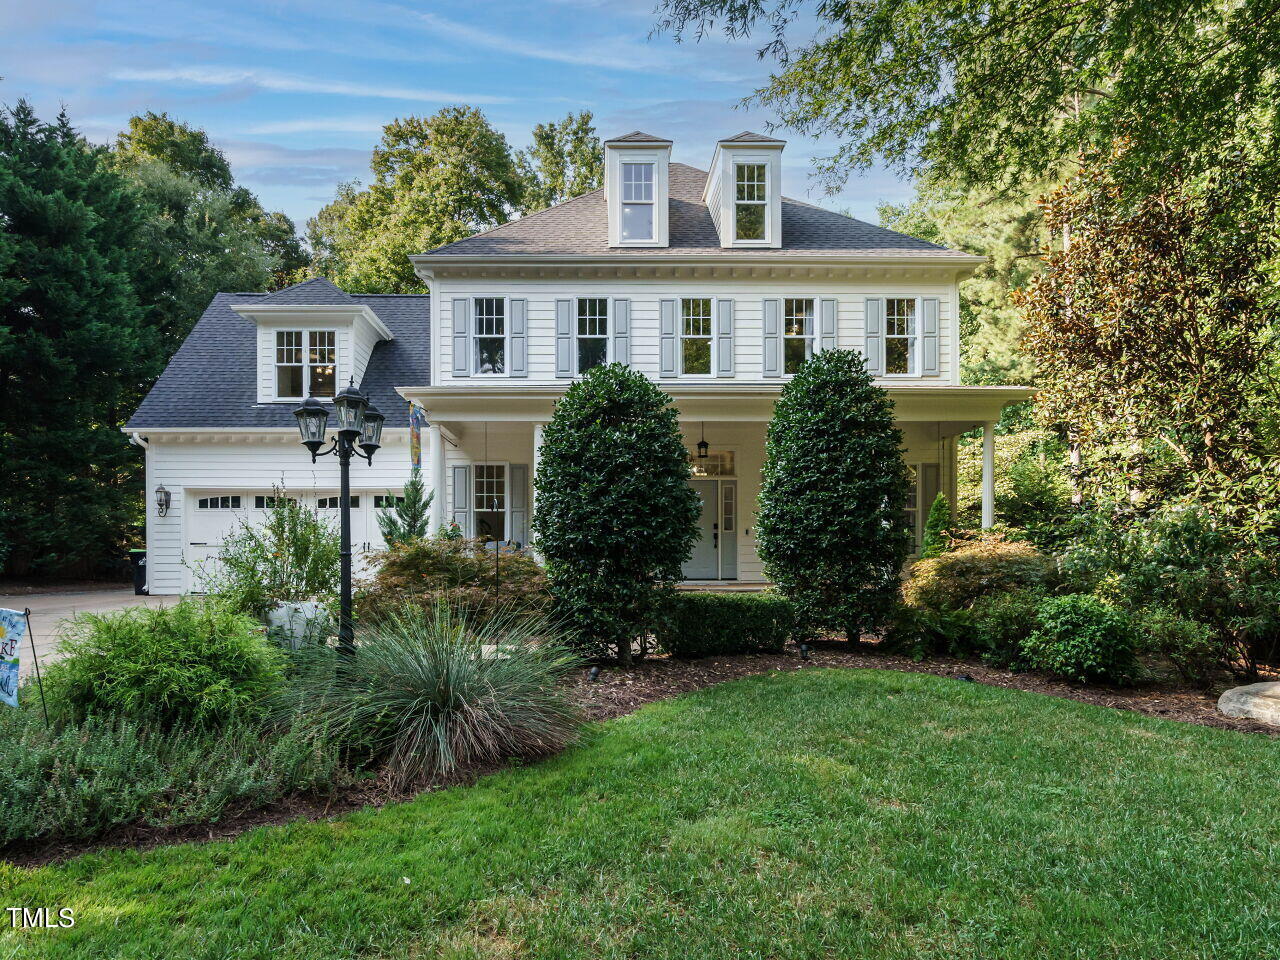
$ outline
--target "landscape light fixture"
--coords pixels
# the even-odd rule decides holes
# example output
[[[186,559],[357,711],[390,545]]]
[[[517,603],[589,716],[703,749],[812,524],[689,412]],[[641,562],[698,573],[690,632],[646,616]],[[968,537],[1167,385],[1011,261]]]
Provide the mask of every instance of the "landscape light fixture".
[[[326,406],[316,398],[309,396],[295,412],[302,444],[309,450],[314,464],[319,456],[333,454],[338,457],[340,468],[340,557],[341,569],[339,611],[338,651],[346,655],[354,654],[354,635],[352,621],[352,565],[349,468],[352,456],[361,457],[371,464],[374,453],[379,449],[385,417],[354,385],[353,379],[333,400],[336,431],[328,448],[323,450],[330,414]]]

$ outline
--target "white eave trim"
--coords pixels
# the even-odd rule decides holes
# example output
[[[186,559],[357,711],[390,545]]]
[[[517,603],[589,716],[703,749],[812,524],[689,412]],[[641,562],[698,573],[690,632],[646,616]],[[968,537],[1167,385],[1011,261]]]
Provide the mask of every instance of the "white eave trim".
[[[241,316],[256,323],[263,321],[273,323],[295,322],[302,323],[319,319],[337,321],[363,319],[372,327],[383,340],[393,340],[393,334],[370,307],[364,304],[338,304],[316,305],[294,304],[248,304],[231,304],[231,309]]]
[[[605,267],[621,265],[730,267],[842,266],[899,266],[973,268],[988,262],[986,257],[964,254],[901,256],[852,256],[830,255],[798,256],[782,254],[775,248],[752,248],[761,251],[753,256],[713,253],[702,255],[651,255],[623,253],[604,255],[546,255],[536,254],[454,255],[434,256],[430,254],[411,255],[409,259],[419,271],[443,268],[450,266],[501,266],[522,265],[533,267],[562,264]]]

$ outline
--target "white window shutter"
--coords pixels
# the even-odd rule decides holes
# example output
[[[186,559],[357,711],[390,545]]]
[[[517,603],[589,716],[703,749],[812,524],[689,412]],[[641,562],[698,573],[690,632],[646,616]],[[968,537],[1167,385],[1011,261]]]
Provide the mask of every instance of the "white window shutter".
[[[621,298],[612,300],[612,328],[611,332],[613,343],[613,361],[630,365],[630,299]]]
[[[940,376],[939,349],[939,312],[940,300],[934,296],[922,299],[921,338],[921,376]]]
[[[472,536],[472,494],[470,478],[470,465],[454,465],[451,470],[452,478],[452,520],[466,538]]]
[[[763,327],[763,376],[772,378],[782,376],[781,319],[781,300],[774,298],[765,298],[762,305]]]
[[[678,301],[671,299],[662,299],[660,303],[660,377],[678,377],[678,337],[677,333],[678,311]]]
[[[884,314],[885,306],[883,298],[870,297],[865,300],[864,322],[865,326],[865,345],[864,352],[868,372],[873,376],[884,376]]]
[[[837,349],[837,300],[832,298],[825,298],[820,300],[819,309],[819,343],[818,347],[821,351]]]
[[[509,377],[528,377],[528,344],[527,299],[509,299],[509,346],[510,352]]]

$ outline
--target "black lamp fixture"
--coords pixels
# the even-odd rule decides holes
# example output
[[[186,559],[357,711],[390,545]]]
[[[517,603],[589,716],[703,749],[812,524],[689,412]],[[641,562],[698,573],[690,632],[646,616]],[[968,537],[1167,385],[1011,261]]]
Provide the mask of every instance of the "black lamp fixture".
[[[338,650],[347,655],[354,653],[354,635],[352,623],[352,565],[349,468],[352,456],[361,457],[371,464],[374,453],[379,449],[385,417],[354,385],[353,379],[333,400],[336,431],[328,448],[323,450],[330,413],[322,402],[310,396],[295,411],[302,443],[310,452],[313,463],[322,455],[336,454],[340,467],[340,535],[341,579],[339,605]]]
[[[709,445],[705,439],[705,421],[702,424],[702,438],[696,446],[698,459],[707,459],[709,455]]]
[[[157,516],[165,517],[171,505],[171,492],[166,489],[162,483],[155,488],[155,500],[157,511]]]

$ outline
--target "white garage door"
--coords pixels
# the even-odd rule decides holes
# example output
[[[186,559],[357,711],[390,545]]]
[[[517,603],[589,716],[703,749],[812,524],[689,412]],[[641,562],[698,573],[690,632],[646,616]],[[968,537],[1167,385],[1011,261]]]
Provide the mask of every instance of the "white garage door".
[[[272,500],[271,491],[219,491],[193,493],[188,497],[187,532],[184,560],[188,571],[188,590],[200,592],[206,582],[217,574],[217,558],[225,538],[243,523],[261,523]],[[377,520],[378,508],[387,503],[387,494],[352,493],[351,538],[357,577],[368,572],[367,554],[385,546]],[[301,493],[296,496],[305,504],[316,509],[320,516],[337,528],[339,523],[338,496],[337,491],[320,491],[316,493]]]

